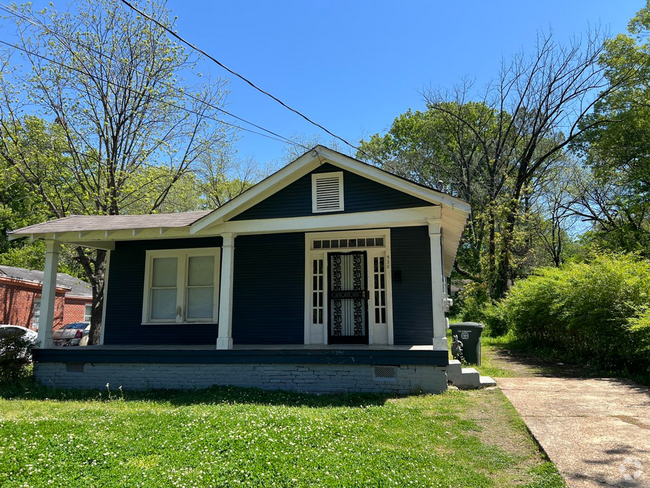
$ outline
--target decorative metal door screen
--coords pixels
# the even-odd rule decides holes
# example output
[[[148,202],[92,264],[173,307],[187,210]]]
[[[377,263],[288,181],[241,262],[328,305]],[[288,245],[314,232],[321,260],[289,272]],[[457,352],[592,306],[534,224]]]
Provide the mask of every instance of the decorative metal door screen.
[[[329,253],[329,291],[329,343],[351,343],[368,344],[368,329],[367,308],[368,292],[366,288],[366,273],[367,259],[366,252],[353,252],[349,253]]]

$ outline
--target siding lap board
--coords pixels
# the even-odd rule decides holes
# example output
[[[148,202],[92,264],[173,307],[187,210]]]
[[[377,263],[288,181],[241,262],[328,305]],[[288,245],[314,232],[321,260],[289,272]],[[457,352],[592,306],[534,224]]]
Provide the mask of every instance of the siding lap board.
[[[235,250],[233,304],[233,344],[302,344],[304,340],[304,244],[304,233],[238,236],[235,240]]]
[[[248,220],[301,217],[313,215],[312,208],[312,183],[311,174],[343,171],[344,203],[344,211],[331,213],[343,213],[366,212],[407,208],[430,206],[430,203],[348,171],[339,168],[326,162],[310,174],[306,175],[270,196],[263,201],[235,216],[232,220]],[[317,215],[328,214],[323,212]]]
[[[433,328],[430,241],[427,227],[415,227],[393,228],[391,232],[391,262],[392,272],[401,271],[401,283],[392,283],[393,299],[393,309],[394,341],[396,345],[431,344],[433,337]]]

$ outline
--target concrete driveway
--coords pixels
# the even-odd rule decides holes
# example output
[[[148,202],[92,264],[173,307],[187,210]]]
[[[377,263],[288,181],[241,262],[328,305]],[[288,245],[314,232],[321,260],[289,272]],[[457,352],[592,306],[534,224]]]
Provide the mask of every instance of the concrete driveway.
[[[566,378],[536,377],[497,378],[497,383],[565,479],[570,487],[650,487],[650,389],[629,381],[607,378]]]

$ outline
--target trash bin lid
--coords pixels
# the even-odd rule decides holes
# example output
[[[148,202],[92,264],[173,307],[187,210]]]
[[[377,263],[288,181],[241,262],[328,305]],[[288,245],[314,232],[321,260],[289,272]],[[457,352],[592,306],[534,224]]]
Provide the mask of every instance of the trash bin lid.
[[[480,323],[472,322],[461,322],[459,323],[454,323],[450,324],[450,327],[461,327],[474,328],[478,328],[483,329],[484,325]]]

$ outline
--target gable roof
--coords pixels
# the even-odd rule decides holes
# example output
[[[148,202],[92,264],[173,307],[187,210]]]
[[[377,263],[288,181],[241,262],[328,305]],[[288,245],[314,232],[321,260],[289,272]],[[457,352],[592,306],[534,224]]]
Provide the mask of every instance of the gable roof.
[[[463,224],[470,212],[470,207],[467,202],[439,191],[403,178],[323,146],[319,145],[305,153],[300,157],[235,198],[196,221],[190,226],[192,234],[230,219],[304,176],[322,164],[329,163],[384,185],[403,192],[430,203],[443,206],[462,216]]]
[[[92,289],[90,284],[78,278],[69,275],[65,273],[57,273],[56,286],[62,288],[69,290],[66,294],[67,296],[84,297],[92,297]],[[44,271],[30,270],[22,268],[0,265],[0,277],[4,277],[22,282],[33,284],[42,285],[44,275]]]

